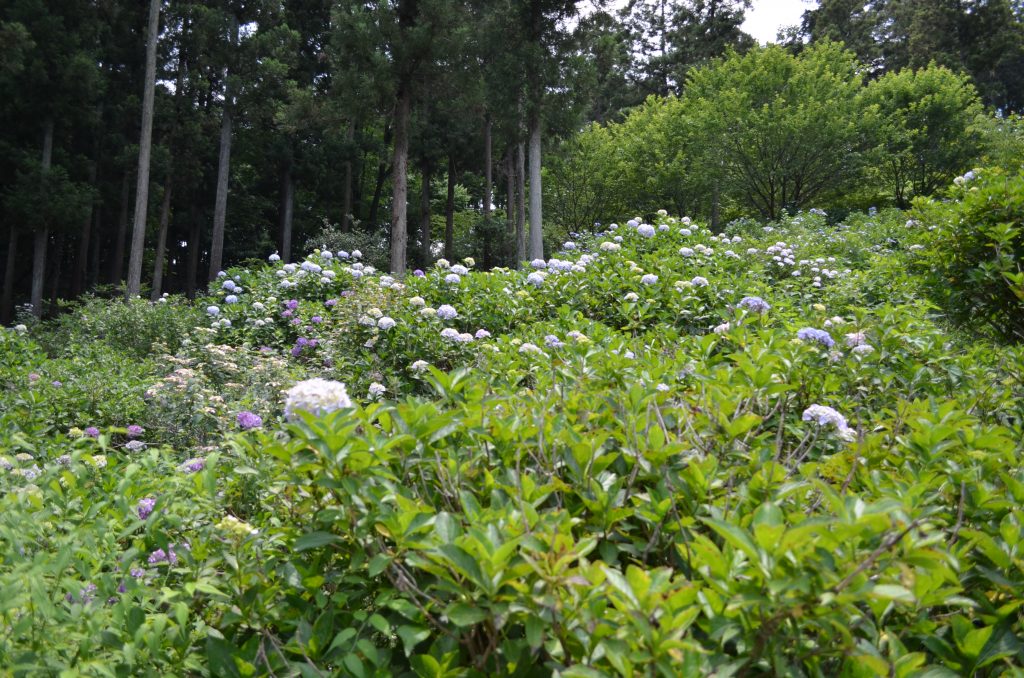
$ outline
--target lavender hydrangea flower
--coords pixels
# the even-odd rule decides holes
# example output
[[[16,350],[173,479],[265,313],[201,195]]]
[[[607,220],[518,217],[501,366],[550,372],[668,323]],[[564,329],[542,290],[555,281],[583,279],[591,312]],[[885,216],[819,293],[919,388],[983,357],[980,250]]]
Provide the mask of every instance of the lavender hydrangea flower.
[[[455,308],[447,304],[443,304],[437,308],[437,316],[444,320],[450,320],[459,316]]]
[[[388,316],[382,316],[377,322],[377,327],[382,330],[390,330],[396,326],[396,321],[392,318]]]
[[[425,277],[425,272],[420,269],[415,269],[412,274],[416,277]]]
[[[813,404],[804,411],[802,417],[803,421],[815,421],[819,426],[823,426],[831,425],[835,427],[842,438],[846,440],[852,440],[855,436],[855,432],[848,426],[847,421],[838,411],[828,406]]]
[[[641,224],[637,227],[637,231],[642,237],[649,238],[654,236],[656,232],[655,228],[649,224]]]
[[[140,500],[137,505],[137,513],[140,520],[146,520],[151,515],[156,503],[156,499],[148,497]]]
[[[196,473],[202,471],[205,466],[205,458],[199,457],[189,459],[181,465],[180,469],[186,473]]]
[[[770,305],[760,297],[754,296],[748,296],[741,299],[738,305],[755,313],[765,313],[770,309]]]
[[[563,342],[555,335],[546,335],[544,339],[545,345],[551,348],[560,348],[564,346],[564,342]]]
[[[143,427],[138,425],[133,424],[127,427],[127,436],[130,438],[137,438],[141,436],[144,432]]]
[[[242,430],[249,430],[261,427],[263,423],[262,417],[250,411],[243,411],[238,413],[236,419],[237,423]]]
[[[94,426],[90,426],[85,429],[84,433],[88,436],[93,438],[97,438],[100,436],[100,432],[98,428]]]
[[[125,448],[132,452],[137,452],[141,451],[146,448],[146,443],[140,440],[131,440],[126,443]]]
[[[831,336],[827,331],[813,328],[803,328],[797,331],[797,338],[806,341],[813,341],[821,344],[828,348],[834,347],[835,342]]]
[[[653,274],[644,274],[641,279],[641,283],[647,285],[655,285],[658,281],[658,276]]]
[[[485,329],[480,328],[482,329],[478,329],[474,336],[477,339],[485,339],[491,337],[491,333]]]

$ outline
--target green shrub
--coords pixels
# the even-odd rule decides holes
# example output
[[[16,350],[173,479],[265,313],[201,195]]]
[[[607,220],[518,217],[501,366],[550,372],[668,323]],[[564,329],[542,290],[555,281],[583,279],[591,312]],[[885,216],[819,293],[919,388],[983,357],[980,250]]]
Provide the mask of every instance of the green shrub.
[[[971,172],[959,178],[947,201],[922,200],[916,201],[914,215],[928,230],[922,262],[931,279],[931,289],[940,306],[958,322],[976,331],[991,332],[1003,340],[1019,342],[1024,341],[1024,173],[1007,174],[995,168]]]

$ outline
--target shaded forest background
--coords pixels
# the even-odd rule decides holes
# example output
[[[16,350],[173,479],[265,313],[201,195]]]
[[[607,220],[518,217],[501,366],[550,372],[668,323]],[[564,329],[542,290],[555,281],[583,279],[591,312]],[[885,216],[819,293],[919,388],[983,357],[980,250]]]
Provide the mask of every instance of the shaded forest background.
[[[544,242],[610,219],[665,207],[717,223],[739,217],[766,218],[813,205],[839,210],[885,204],[904,206],[915,196],[931,194],[981,158],[1020,163],[1024,98],[1024,3],[1007,0],[823,0],[766,50],[739,29],[750,3],[743,0],[634,0],[616,5],[568,0],[276,0],[219,1],[7,0],[0,9],[0,259],[3,269],[2,321],[11,322],[19,308],[41,316],[84,294],[194,294],[223,268],[276,250],[288,261],[308,248],[359,249],[372,264],[400,273],[439,258],[475,257],[480,267],[509,266],[544,253]]]

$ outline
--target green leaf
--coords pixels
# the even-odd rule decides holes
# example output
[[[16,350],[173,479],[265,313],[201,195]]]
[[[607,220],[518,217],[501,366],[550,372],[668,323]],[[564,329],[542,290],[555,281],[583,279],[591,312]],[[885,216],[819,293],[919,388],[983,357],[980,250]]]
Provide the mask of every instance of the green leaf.
[[[405,656],[409,657],[417,645],[430,637],[431,633],[429,629],[417,626],[403,625],[396,630],[396,633],[402,642]]]
[[[327,532],[317,531],[305,534],[296,541],[293,548],[297,552],[318,548],[326,545],[343,541],[341,537]]]
[[[486,611],[474,606],[459,602],[451,605],[446,609],[445,614],[449,620],[458,626],[469,626],[483,621],[488,616]]]
[[[911,603],[915,602],[915,598],[912,592],[903,586],[895,585],[875,585],[868,594],[870,597],[888,600],[893,600]]]

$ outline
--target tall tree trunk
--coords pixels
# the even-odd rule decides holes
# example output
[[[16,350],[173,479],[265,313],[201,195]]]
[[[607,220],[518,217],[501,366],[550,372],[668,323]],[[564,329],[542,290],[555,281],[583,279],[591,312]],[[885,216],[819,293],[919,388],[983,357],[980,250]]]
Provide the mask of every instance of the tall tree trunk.
[[[156,48],[158,39],[159,19],[161,0],[150,0],[144,89],[134,217],[127,281],[125,292],[127,299],[138,295],[140,290],[148,208],[150,162],[152,139],[156,60]]]
[[[422,185],[420,207],[420,234],[419,265],[425,270],[429,265],[431,257],[431,212],[430,207],[431,185],[431,168],[429,162],[424,162],[422,169]]]
[[[225,68],[225,81],[224,104],[220,137],[219,159],[212,235],[211,242],[208,280],[214,280],[222,267],[224,238],[230,167],[230,159],[232,136],[233,95],[228,79],[229,71]],[[232,49],[238,44],[239,29],[237,16],[232,12],[230,16],[230,37]]]
[[[396,100],[394,146],[392,169],[393,194],[390,253],[390,272],[402,275],[406,269],[406,251],[408,235],[407,224],[407,204],[408,182],[407,164],[408,158],[408,128],[411,104],[411,93],[407,81],[399,85]]]
[[[529,198],[530,208],[529,219],[530,223],[529,236],[529,259],[544,258],[542,223],[542,190],[541,167],[541,122],[539,112],[535,112],[531,117],[530,124],[529,149]]]
[[[123,274],[124,253],[128,219],[128,204],[130,197],[130,190],[131,186],[129,172],[125,171],[122,182],[121,201],[113,257],[110,263],[110,283],[116,285],[121,281]]]
[[[282,168],[280,192],[279,224],[280,228],[281,251],[280,255],[284,262],[291,262],[294,198],[293,161],[290,153]]]
[[[454,154],[449,154],[448,161],[447,194],[446,198],[445,219],[445,233],[444,252],[445,258],[452,260],[454,257],[454,201],[456,182],[456,168]]]
[[[490,222],[493,189],[492,172],[492,122],[489,114],[486,114],[484,125],[484,173],[485,181],[483,201],[483,217],[485,222]]]
[[[519,142],[516,147],[516,251],[516,267],[526,260],[527,254],[525,225],[526,205],[525,207],[526,185],[525,160],[525,148],[523,142]]]
[[[186,295],[190,300],[195,297],[198,280],[201,232],[201,226],[198,209],[194,201],[196,196],[193,196],[193,200],[189,210],[189,230],[187,242],[188,250],[185,285]]]
[[[41,318],[43,310],[42,303],[46,263],[46,253],[49,236],[48,223],[35,232],[33,254],[33,263],[31,285],[31,296],[32,312],[37,318]],[[41,166],[44,178],[51,170],[54,127],[53,119],[48,119],[44,124],[44,136]]]
[[[353,209],[353,162],[352,158],[353,154],[352,143],[354,141],[355,129],[355,125],[354,121],[350,121],[346,134],[347,147],[346,152],[346,160],[344,164],[344,175],[343,194],[342,217],[340,227],[342,233],[348,233],[351,229],[351,224]]]
[[[10,228],[4,277],[2,302],[0,302],[0,323],[6,324],[10,322],[12,315],[13,293],[13,289],[15,277],[15,268],[17,264],[17,253],[19,234],[13,223]]]
[[[155,301],[161,297],[163,283],[163,274],[165,265],[167,236],[169,227],[173,188],[173,173],[168,172],[166,179],[159,220],[159,229],[157,238],[151,294],[151,300]]]

